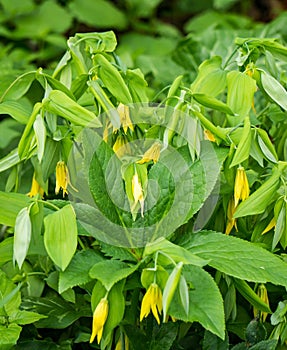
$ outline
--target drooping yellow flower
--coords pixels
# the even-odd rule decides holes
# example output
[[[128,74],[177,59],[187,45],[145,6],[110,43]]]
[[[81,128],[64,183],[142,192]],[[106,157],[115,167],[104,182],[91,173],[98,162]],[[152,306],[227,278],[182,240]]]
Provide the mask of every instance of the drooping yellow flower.
[[[227,223],[225,232],[228,236],[231,231],[233,227],[235,227],[237,232],[236,218],[235,220],[233,217],[236,208],[235,205],[234,198],[233,197],[229,200],[228,204],[227,213]]]
[[[257,292],[257,294],[262,301],[269,306],[269,302],[267,290],[264,284],[260,284],[258,287]],[[259,318],[261,322],[265,322],[266,318],[268,314],[267,312],[261,311],[257,309],[254,306],[253,311],[253,313],[255,318],[257,317]]]
[[[146,163],[150,161],[153,161],[154,163],[158,162],[160,156],[160,152],[161,146],[160,142],[157,141],[153,143],[153,144],[144,154],[141,160],[137,161],[138,164],[141,164]]]
[[[267,226],[262,233],[262,235],[268,232],[273,228],[275,227],[276,223],[276,221],[274,217],[273,217]]]
[[[100,300],[100,301],[95,310],[93,314],[92,334],[90,338],[90,343],[92,343],[97,335],[97,340],[98,344],[99,344],[102,337],[104,325],[106,321],[108,315],[108,311],[109,307],[107,298],[105,297]]]
[[[159,314],[161,314],[163,306],[162,305],[162,292],[160,288],[156,283],[152,283],[149,287],[146,293],[143,298],[141,306],[140,319],[141,322],[144,317],[146,317],[150,314],[151,310],[158,324],[160,324]]]
[[[141,208],[141,215],[143,218],[144,214],[144,197],[142,185],[140,181],[137,173],[136,172],[133,176],[132,181],[132,192],[134,199],[134,203],[131,209],[133,211],[139,201]]]
[[[124,136],[120,135],[118,135],[116,140],[113,146],[113,150],[117,155],[120,158],[127,154],[129,154],[131,151],[129,144],[128,145],[127,141]]]
[[[210,141],[212,142],[216,142],[216,140],[214,136],[211,132],[210,130],[206,129],[204,131],[204,137],[205,139]]]
[[[34,172],[33,176],[30,192],[28,194],[29,197],[32,197],[38,194],[40,194],[41,198],[42,198],[44,194],[44,190],[37,181],[35,177],[35,173]]]
[[[234,204],[236,208],[240,200],[244,201],[245,200],[249,197],[249,191],[250,193],[248,181],[245,170],[242,166],[239,166],[237,169],[235,181],[234,190]]]
[[[64,198],[65,194],[68,194],[67,188],[68,184],[70,184],[69,178],[69,174],[68,169],[64,161],[58,161],[58,162],[56,166],[56,184],[55,193],[58,194],[61,188],[63,191],[63,196]]]
[[[134,131],[134,127],[132,122],[130,118],[130,115],[129,106],[123,105],[125,104],[120,103],[117,108],[118,114],[119,112],[120,122],[126,135],[128,129],[130,129],[132,131]]]

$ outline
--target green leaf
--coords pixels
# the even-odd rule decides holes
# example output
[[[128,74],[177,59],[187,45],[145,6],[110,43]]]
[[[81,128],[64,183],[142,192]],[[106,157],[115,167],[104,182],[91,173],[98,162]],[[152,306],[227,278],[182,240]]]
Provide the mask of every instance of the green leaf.
[[[225,89],[226,85],[226,72],[221,68],[222,60],[220,56],[215,56],[205,61],[200,65],[198,69],[199,73],[195,80],[190,87],[193,94],[194,93],[208,95],[208,96],[215,97],[221,93]]]
[[[157,326],[153,327],[152,337],[150,341],[149,347],[146,347],[146,349],[155,350],[167,350],[171,349],[174,342],[176,338],[178,330],[178,328],[176,324],[169,322],[168,323],[164,323],[159,326]]]
[[[12,346],[16,344],[21,332],[22,328],[16,324],[12,323],[7,326],[0,325],[0,346],[1,350],[9,350],[13,347]]]
[[[38,313],[27,311],[20,310],[13,314],[9,317],[9,322],[14,323],[16,323],[20,325],[24,325],[28,324],[33,323],[39,320],[47,317],[48,316],[38,314]]]
[[[227,350],[229,349],[229,345],[228,336],[226,336],[224,340],[222,340],[214,334],[208,331],[205,331],[204,335],[203,344],[203,350]]]
[[[22,124],[26,124],[28,120],[32,110],[22,103],[17,102],[19,101],[10,100],[6,100],[1,103],[0,104],[0,114],[8,114],[18,122]]]
[[[12,151],[0,160],[0,172],[2,172],[16,165],[20,162],[19,154],[18,153],[18,149],[15,149]]]
[[[14,235],[13,259],[13,261],[16,261],[20,269],[21,269],[23,263],[26,257],[29,248],[31,237],[32,227],[29,212],[30,214],[30,207],[25,207],[21,209],[16,218],[15,224]]]
[[[9,261],[12,261],[13,257],[13,243],[14,239],[13,237],[9,237],[5,239],[0,243],[0,266],[4,264]]]
[[[21,306],[23,310],[29,311],[33,311],[48,317],[41,319],[34,324],[38,327],[41,328],[64,329],[73,323],[81,317],[90,315],[90,311],[87,309],[82,301],[81,307],[76,309],[74,305],[64,300],[55,293],[48,297],[35,298],[31,297],[27,298],[23,301]]]
[[[44,236],[44,241],[45,247],[50,257],[54,263],[60,267],[63,271],[67,268],[76,250],[77,246],[77,226],[75,213],[73,207],[69,204],[57,211],[52,214],[47,215],[44,220],[45,229]]]
[[[187,282],[192,284],[194,288],[189,291],[189,306],[190,304],[188,315],[184,311],[179,300],[179,296],[173,300],[170,306],[169,314],[177,319],[182,320],[185,322],[191,322],[198,321],[206,329],[223,339],[225,338],[225,332],[224,313],[222,296],[213,278],[205,271],[202,268],[188,265],[183,267],[183,274]]]
[[[230,115],[233,115],[233,113],[229,106],[223,102],[219,100],[214,97],[201,93],[194,93],[192,96],[196,101],[206,107],[217,110]]]
[[[103,82],[105,87],[109,90],[112,95],[115,96],[118,101],[124,104],[129,104],[133,102],[132,97],[126,84],[120,73],[116,67],[110,62],[106,59],[104,55],[100,54],[96,54],[94,57],[94,64],[98,66],[98,74],[100,78]]]
[[[249,348],[249,350],[274,350],[278,347],[277,346],[278,341],[275,339],[272,339],[268,340],[264,340],[256,344]]]
[[[4,225],[11,226],[13,227],[15,224],[16,218],[21,209],[28,206],[31,201],[31,199],[25,195],[24,194],[14,193],[7,193],[0,191],[0,223]]]
[[[104,28],[113,28],[122,29],[126,28],[127,23],[127,19],[123,12],[118,9],[113,3],[103,0],[97,0],[96,2],[92,2],[88,0],[74,0],[69,6],[72,13],[80,22],[93,27]]]
[[[35,71],[25,73],[17,78],[7,89],[1,97],[1,102],[4,101],[13,100],[18,101],[22,96],[26,94],[26,93],[29,89],[32,83],[35,79]],[[10,106],[11,106],[11,102],[9,101]],[[25,114],[26,116],[26,111]]]
[[[275,102],[286,111],[287,111],[287,93],[284,87],[273,77],[264,71],[261,71],[261,79],[262,85],[265,91],[274,102]]]
[[[249,116],[246,116],[244,120],[244,124],[242,136],[239,143],[234,155],[233,159],[230,165],[230,167],[232,167],[241,163],[249,157],[252,138],[251,137],[251,126]]]
[[[247,75],[243,73],[236,71],[232,71],[227,74],[227,85],[228,89],[227,98],[227,104],[231,109],[236,117],[228,117],[229,121],[232,126],[235,126],[241,122],[249,114],[253,101],[254,94],[256,90],[256,81]]]
[[[163,309],[163,319],[165,320],[167,316],[170,305],[173,298],[176,290],[180,281],[183,264],[182,262],[179,262],[174,268],[167,280],[166,283],[165,287],[163,291],[162,301]],[[185,311],[188,315],[188,310],[185,309]]]
[[[203,259],[197,258],[199,257],[189,252],[189,251],[182,247],[167,240],[162,238],[156,241],[146,245],[143,255],[145,257],[161,251],[166,255],[172,259],[177,263],[182,262],[185,264],[190,264],[202,267],[208,263],[208,261]],[[170,260],[167,259],[167,264],[170,264]],[[159,254],[159,258],[161,257]]]
[[[276,285],[280,285],[287,286],[287,282],[284,277],[287,272],[287,264],[275,255],[253,243],[234,237],[225,235],[221,233],[209,231],[201,231],[203,232],[194,233],[182,244],[184,248],[204,259],[210,259],[209,265],[222,272],[240,279],[246,280],[252,282],[259,282],[263,283],[270,282]]]
[[[264,211],[273,199],[280,184],[280,180],[281,172],[275,167],[273,173],[270,178],[266,181],[254,192],[244,201],[240,203],[235,212],[233,216],[235,218],[263,213]]]
[[[91,269],[89,273],[90,277],[91,277],[100,281],[106,289],[109,292],[114,285],[121,280],[127,277],[137,270],[138,265],[131,267],[126,263],[115,260],[105,260],[107,261],[102,261],[95,264]]]
[[[260,310],[264,312],[271,313],[271,311],[268,305],[264,302],[263,301],[245,281],[238,279],[234,278],[233,281],[236,288],[243,297],[250,302],[250,304],[254,306],[255,308]]]
[[[17,286],[11,281],[7,278],[6,274],[1,270],[0,271],[0,315],[3,316],[8,316],[18,311],[19,305],[20,307],[21,300],[20,287],[21,289],[22,283]]]
[[[64,272],[60,270],[59,279],[59,292],[60,294],[70,288],[87,283],[93,279],[89,275],[89,270],[98,262],[102,260],[102,257],[93,250],[83,250],[85,251],[80,251],[75,254],[66,270]]]
[[[52,90],[49,95],[47,99],[45,99],[44,104],[45,109],[62,117],[76,124],[76,125],[85,126],[89,125],[95,127],[100,127],[101,125],[99,120],[93,112],[80,105],[68,96],[63,92],[59,90]]]
[[[266,131],[262,129],[258,128],[256,130],[258,134],[258,142],[263,154],[267,157],[266,158],[272,162],[277,163],[278,159],[278,157],[275,149],[273,144],[270,139]]]

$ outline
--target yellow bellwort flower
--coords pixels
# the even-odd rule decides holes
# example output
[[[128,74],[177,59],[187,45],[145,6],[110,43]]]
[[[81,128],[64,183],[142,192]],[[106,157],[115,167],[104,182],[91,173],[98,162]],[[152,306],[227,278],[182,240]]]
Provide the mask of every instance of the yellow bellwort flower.
[[[90,338],[90,343],[92,343],[97,335],[97,340],[98,344],[99,344],[102,337],[104,325],[106,321],[108,315],[108,311],[109,307],[107,298],[105,297],[100,300],[100,301],[95,310],[93,314],[92,334]]]
[[[127,154],[131,153],[131,150],[129,145],[126,141],[125,137],[121,135],[119,135],[116,140],[113,146],[113,150],[117,155],[120,158]]]
[[[267,290],[264,284],[260,284],[257,290],[257,294],[262,301],[269,306],[269,302]],[[268,314],[269,313],[265,312],[259,310],[254,307],[253,310],[254,318],[259,317],[260,321],[265,322],[266,318]]]
[[[228,236],[231,231],[233,227],[235,227],[237,232],[236,218],[235,220],[233,217],[236,208],[235,205],[234,198],[233,197],[229,200],[228,204],[227,213],[227,223],[225,232]]]
[[[141,306],[140,316],[140,320],[141,322],[143,318],[147,317],[150,314],[151,310],[158,324],[160,324],[159,314],[161,314],[163,306],[162,305],[162,292],[160,288],[156,283],[152,283],[149,287],[146,293],[143,298]]]
[[[44,194],[44,190],[37,181],[35,177],[35,173],[34,172],[33,176],[30,192],[28,194],[29,197],[32,197],[38,194],[40,194],[41,198],[42,198]]]
[[[146,163],[150,161],[153,161],[154,163],[158,162],[160,156],[160,152],[161,146],[160,142],[157,141],[153,143],[153,144],[144,154],[141,160],[137,161],[138,164],[141,164]]]
[[[216,140],[214,136],[210,130],[206,129],[204,131],[204,139],[207,140],[208,140],[212,142],[216,142]]]
[[[237,169],[235,181],[234,190],[234,204],[236,208],[240,200],[244,201],[245,200],[249,197],[249,191],[250,193],[248,181],[245,170],[242,166],[239,166]]]
[[[119,112],[120,122],[126,135],[128,129],[130,129],[132,131],[134,131],[134,127],[132,122],[130,118],[129,106],[123,105],[125,104],[120,103],[117,108],[118,114]],[[116,131],[115,129],[114,131]]]
[[[64,198],[65,194],[68,194],[67,187],[70,182],[69,180],[69,176],[68,169],[64,161],[58,161],[56,167],[56,184],[55,193],[58,194],[61,188],[63,191],[63,196]]]
[[[131,207],[132,211],[133,211],[139,201],[141,208],[141,215],[143,218],[144,214],[144,198],[143,189],[141,184],[137,173],[136,172],[133,176],[132,181],[132,192],[134,199],[134,203],[132,209]]]

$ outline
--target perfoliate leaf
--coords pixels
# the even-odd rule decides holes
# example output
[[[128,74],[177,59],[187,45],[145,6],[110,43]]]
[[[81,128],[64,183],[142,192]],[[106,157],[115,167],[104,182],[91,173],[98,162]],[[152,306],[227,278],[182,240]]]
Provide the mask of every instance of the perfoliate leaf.
[[[71,260],[76,250],[77,244],[77,226],[75,213],[73,207],[69,204],[61,209],[51,214],[47,215],[44,219],[45,230],[44,235],[44,241],[45,247],[49,255],[53,262],[57,265],[64,271],[67,267]]]

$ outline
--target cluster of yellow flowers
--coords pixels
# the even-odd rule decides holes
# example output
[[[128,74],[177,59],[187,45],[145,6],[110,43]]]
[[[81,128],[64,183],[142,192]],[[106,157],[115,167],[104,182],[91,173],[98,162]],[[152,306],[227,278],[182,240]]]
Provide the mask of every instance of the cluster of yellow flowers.
[[[247,177],[245,170],[242,166],[238,166],[235,179],[234,190],[234,195],[230,200],[228,204],[227,213],[227,223],[225,233],[229,234],[234,226],[235,227],[237,231],[236,220],[236,219],[233,218],[234,213],[238,205],[240,200],[244,201],[245,200],[249,197],[250,189],[249,190],[249,185]]]
[[[160,324],[159,314],[161,314],[163,309],[162,302],[162,292],[160,288],[156,283],[152,283],[147,290],[147,291],[143,298],[141,307],[140,316],[140,322],[152,312],[158,324]],[[108,315],[109,307],[109,303],[106,295],[105,297],[101,299],[94,311],[93,314],[92,333],[90,339],[91,344],[97,336],[98,345],[100,343],[103,333],[104,326],[106,322]],[[116,349],[120,349],[122,340],[120,338],[116,345]],[[128,340],[125,336],[125,348],[128,349]]]

